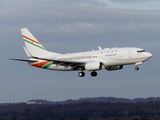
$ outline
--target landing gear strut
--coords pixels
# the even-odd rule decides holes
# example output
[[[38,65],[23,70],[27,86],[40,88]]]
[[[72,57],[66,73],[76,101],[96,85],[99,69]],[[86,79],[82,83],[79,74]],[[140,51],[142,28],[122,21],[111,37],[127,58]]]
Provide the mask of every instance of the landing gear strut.
[[[80,77],[84,77],[85,75],[85,73],[83,72],[79,72],[78,75]]]
[[[95,71],[91,72],[91,76],[94,77],[98,76],[97,75],[97,73],[98,72]]]

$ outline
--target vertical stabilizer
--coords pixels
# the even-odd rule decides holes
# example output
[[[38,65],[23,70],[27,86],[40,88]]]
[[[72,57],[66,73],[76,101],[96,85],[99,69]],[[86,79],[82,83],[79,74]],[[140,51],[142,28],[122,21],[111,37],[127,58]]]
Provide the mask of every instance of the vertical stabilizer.
[[[22,37],[23,37],[26,48],[25,47],[25,52],[27,52],[27,56],[42,57],[56,55],[60,55],[57,53],[47,51],[37,39],[31,34],[27,28],[23,28],[21,29]]]

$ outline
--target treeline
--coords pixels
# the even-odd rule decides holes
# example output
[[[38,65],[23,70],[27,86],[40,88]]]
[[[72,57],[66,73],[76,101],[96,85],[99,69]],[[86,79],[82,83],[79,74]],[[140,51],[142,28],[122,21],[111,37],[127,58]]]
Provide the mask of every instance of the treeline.
[[[40,99],[33,100],[29,100],[28,103],[32,103],[43,104],[70,104],[77,103],[88,102],[92,102],[94,103],[99,102],[97,103],[102,102],[106,102],[115,103],[119,102],[124,103],[132,103],[147,102],[160,102],[160,97],[155,97],[143,98],[139,98],[131,99],[123,98],[107,97],[96,97],[94,98],[81,98],[77,100],[67,99],[69,100],[63,101],[56,101],[58,102],[44,100]]]
[[[82,103],[67,104],[61,105],[44,105],[36,104],[28,105],[24,103],[20,104],[13,104],[0,106],[0,120],[156,120],[160,119],[160,102],[139,103],[105,103],[99,102],[101,103],[94,103],[84,102]]]

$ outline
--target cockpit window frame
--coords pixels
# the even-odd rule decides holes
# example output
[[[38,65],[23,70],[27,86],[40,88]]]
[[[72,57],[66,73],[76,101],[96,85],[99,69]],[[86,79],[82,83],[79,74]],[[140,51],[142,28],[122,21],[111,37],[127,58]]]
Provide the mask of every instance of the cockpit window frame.
[[[138,50],[137,53],[147,52],[145,50]]]

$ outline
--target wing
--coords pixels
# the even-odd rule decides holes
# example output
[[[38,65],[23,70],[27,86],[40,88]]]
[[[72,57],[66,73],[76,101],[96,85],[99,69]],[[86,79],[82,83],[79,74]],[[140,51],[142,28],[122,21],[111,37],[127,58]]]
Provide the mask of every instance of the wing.
[[[27,62],[38,62],[38,60],[41,60],[52,61],[54,65],[55,64],[58,66],[72,67],[74,70],[84,70],[85,68],[84,67],[86,62],[71,61],[61,60],[53,59],[43,58],[35,57],[31,57],[36,60],[32,60],[20,59],[11,58],[8,60],[13,60]]]
[[[85,67],[86,62],[76,61],[72,61],[60,60],[54,59],[42,58],[36,57],[32,57],[32,58],[41,60],[54,61],[52,62],[58,66],[61,66],[59,65],[67,67],[71,67],[75,70],[84,70],[84,65]]]

